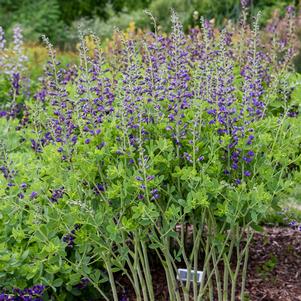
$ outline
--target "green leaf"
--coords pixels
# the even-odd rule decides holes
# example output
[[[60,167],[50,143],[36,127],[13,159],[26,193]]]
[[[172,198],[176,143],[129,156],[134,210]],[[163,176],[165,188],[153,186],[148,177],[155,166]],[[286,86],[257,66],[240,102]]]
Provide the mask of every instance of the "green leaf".
[[[52,282],[52,285],[55,287],[61,287],[63,284],[63,279],[59,278],[58,278],[56,279]]]
[[[264,232],[264,228],[261,226],[254,223],[251,223],[251,227],[258,232],[262,232],[260,233]]]

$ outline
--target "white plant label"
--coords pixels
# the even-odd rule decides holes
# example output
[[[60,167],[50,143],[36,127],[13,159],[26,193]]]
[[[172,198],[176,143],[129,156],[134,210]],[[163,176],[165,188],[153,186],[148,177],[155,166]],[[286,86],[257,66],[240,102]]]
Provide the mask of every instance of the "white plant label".
[[[195,274],[196,272],[196,277],[197,283],[201,283],[203,272],[204,271],[197,271],[191,270],[190,273],[190,282],[194,281]],[[186,269],[179,269],[178,268],[177,279],[183,281],[187,281],[188,275],[188,270]]]

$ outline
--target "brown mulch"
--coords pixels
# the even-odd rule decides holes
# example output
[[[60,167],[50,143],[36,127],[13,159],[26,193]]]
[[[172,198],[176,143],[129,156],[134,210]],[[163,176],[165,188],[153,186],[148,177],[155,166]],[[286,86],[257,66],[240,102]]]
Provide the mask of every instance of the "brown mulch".
[[[248,276],[247,289],[251,300],[258,301],[301,301],[301,232],[288,228],[266,228],[264,233],[256,233],[250,249],[250,256],[248,270]]]
[[[246,289],[248,297],[246,300],[255,301],[301,301],[301,231],[296,230],[289,228],[265,228],[263,233],[256,233],[250,248],[248,271],[248,279],[246,285]],[[166,281],[164,271],[162,267],[159,263],[154,260],[151,263],[153,268],[152,271],[153,282],[156,286],[155,289],[156,301],[169,301]],[[127,288],[126,293],[127,299],[121,300],[135,301],[134,293],[126,279],[123,278],[118,281]],[[239,297],[236,301],[240,301]]]

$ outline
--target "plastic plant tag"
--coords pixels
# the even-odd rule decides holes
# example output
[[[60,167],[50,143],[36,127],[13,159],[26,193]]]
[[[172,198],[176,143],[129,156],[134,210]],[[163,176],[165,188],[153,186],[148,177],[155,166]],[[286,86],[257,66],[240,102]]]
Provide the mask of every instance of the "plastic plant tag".
[[[178,269],[177,279],[183,281],[187,281],[188,276],[188,272],[187,269]],[[203,272],[204,271],[196,271],[196,277],[197,283],[201,283]],[[193,271],[192,269],[190,272],[190,280],[191,282],[194,281],[195,273],[194,269]]]

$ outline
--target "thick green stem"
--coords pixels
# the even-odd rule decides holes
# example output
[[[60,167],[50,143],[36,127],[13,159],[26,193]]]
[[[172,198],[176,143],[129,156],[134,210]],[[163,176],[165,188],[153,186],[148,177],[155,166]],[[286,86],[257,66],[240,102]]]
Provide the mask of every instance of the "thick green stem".
[[[243,273],[247,274],[246,273],[247,266],[248,256],[249,245],[252,239],[252,235],[247,234],[247,242],[245,246],[241,252],[240,249],[240,245],[241,239],[243,235],[243,230],[246,227],[242,227],[244,228],[241,228],[241,233],[239,233],[239,228],[237,231],[237,260],[236,269],[232,279],[231,297],[231,301],[235,301],[236,299],[236,285],[242,260],[244,259]],[[246,276],[243,275],[243,281],[245,281]]]
[[[244,299],[244,294],[246,281],[247,275],[247,269],[249,254],[249,246],[252,240],[253,236],[253,231],[250,235],[250,230],[248,226],[247,233],[247,240],[246,245],[244,249],[245,254],[242,274],[241,294],[241,301],[245,300]]]
[[[210,301],[214,301],[214,291],[212,279],[211,277],[208,281],[209,283],[209,299]]]
[[[220,273],[219,271],[218,264],[216,256],[216,250],[214,249],[212,254],[213,266],[216,268],[214,268],[216,283],[217,293],[218,297],[218,301],[222,301],[223,299],[222,295],[223,296],[222,292],[221,283]]]
[[[224,241],[220,251],[215,265],[213,270],[208,273],[207,282],[205,282],[205,277],[207,272],[207,268],[209,261],[212,256],[213,248],[214,246],[210,240],[209,242],[209,236],[207,237],[206,246],[205,257],[205,261],[204,268],[203,269],[204,273],[199,292],[197,301],[201,301],[204,295],[205,295],[206,289],[208,285],[208,281],[210,280],[214,273],[214,269],[218,267],[217,266],[217,265],[220,261],[222,256],[223,256],[225,248],[228,242],[230,235],[228,232],[227,236]],[[222,227],[220,232],[222,233],[225,229]],[[211,245],[210,252],[209,249],[209,245]]]
[[[247,269],[249,253],[249,248],[247,248],[246,251],[245,255],[243,268],[242,275],[242,280],[241,289],[240,300],[243,301],[244,301],[244,299],[245,295],[244,297],[245,288],[247,273]]]
[[[184,229],[186,229],[188,229],[185,226],[185,221],[184,216],[182,220],[181,231],[181,239],[182,240],[178,241],[179,246],[182,251],[183,257],[187,270],[187,274],[186,285],[182,287],[184,296],[184,301],[189,301],[190,282],[191,272],[191,265],[189,260],[186,254],[185,245],[186,237]],[[187,230],[186,231],[187,234]]]
[[[171,278],[170,272],[168,268],[167,263],[163,258],[160,253],[158,249],[156,249],[156,251],[157,255],[160,260],[161,263],[164,268],[167,282],[169,295],[170,295],[169,297],[170,301],[175,301],[175,297],[170,293],[174,291],[174,290]]]
[[[176,276],[176,267],[173,261],[172,257],[169,252],[170,245],[169,238],[166,238],[164,241],[164,256],[166,261],[168,273],[170,278],[171,289],[173,290],[169,291],[169,295],[170,301],[174,300],[179,301],[181,301]]]
[[[237,280],[239,272],[242,257],[242,253],[240,251],[240,247],[241,237],[239,231],[244,228],[242,228],[239,226],[236,227],[235,235],[236,253],[237,253],[236,266],[234,274],[232,274],[231,281],[231,301],[235,301],[236,287]]]
[[[106,267],[109,277],[110,284],[113,296],[113,300],[116,301],[120,300],[118,298],[118,296],[117,291],[114,278],[111,266],[111,263],[107,261],[105,261]]]
[[[175,278],[172,265],[171,266],[170,259],[168,257],[169,256],[165,256],[168,258],[166,260],[167,265],[168,277],[170,281],[170,284],[169,297],[171,301],[178,300],[177,295],[177,286],[175,280]]]
[[[144,261],[145,271],[144,270],[146,282],[149,295],[150,301],[155,301],[154,297],[153,284],[152,279],[149,262],[148,258],[147,249],[144,241],[141,242],[141,243]]]
[[[134,266],[138,274],[140,282],[139,280],[142,290],[143,299],[144,301],[148,301],[148,296],[146,287],[145,280],[142,273],[140,263],[139,248],[140,246],[137,237],[135,237],[134,248]],[[134,236],[138,235],[135,232]]]
[[[192,251],[193,257],[193,264],[195,273],[194,275],[193,288],[193,292],[194,300],[197,300],[198,287],[197,280],[197,276],[196,272],[198,269],[198,262],[200,245],[201,233],[201,227],[196,236],[195,234],[197,227],[196,223],[194,221],[193,226],[193,236],[194,246]],[[202,227],[202,226],[203,225],[199,226]]]
[[[201,301],[202,296],[204,295],[205,287],[205,282],[207,271],[209,276],[209,268],[208,270],[210,256],[209,249],[209,238],[208,236],[206,242],[205,255],[205,260],[203,268],[203,276],[201,280],[201,283],[197,299],[199,301]]]
[[[137,301],[142,301],[139,280],[136,267],[133,265],[135,265],[135,261],[134,262],[134,264],[133,264],[128,256],[126,256],[126,261],[132,276],[133,280],[133,286],[136,296]],[[126,240],[123,234],[123,246],[124,248],[128,248],[128,247],[125,242]],[[131,254],[131,251],[130,253],[133,257],[134,261],[135,259],[135,254]]]
[[[225,254],[223,257],[224,257],[224,268],[223,287],[223,301],[228,301],[228,293],[229,277],[229,273],[232,273],[230,265],[230,261],[232,256],[234,245],[235,240],[234,239],[233,234],[235,229],[234,228],[236,227],[232,227],[230,231],[232,237],[231,240],[229,248],[228,255]],[[232,275],[231,276],[232,278]]]

